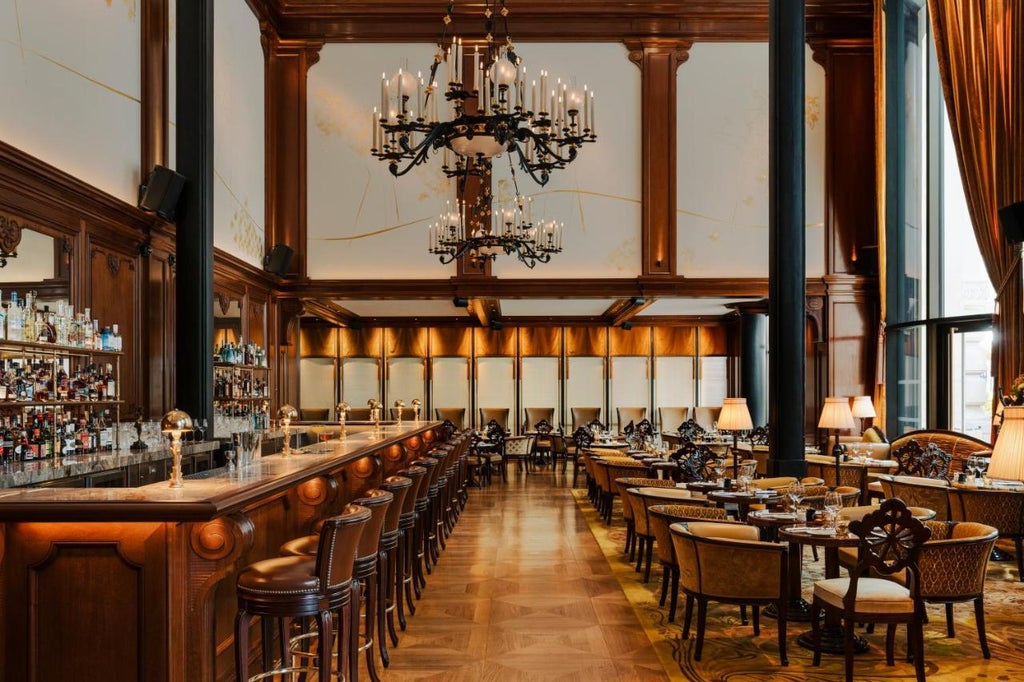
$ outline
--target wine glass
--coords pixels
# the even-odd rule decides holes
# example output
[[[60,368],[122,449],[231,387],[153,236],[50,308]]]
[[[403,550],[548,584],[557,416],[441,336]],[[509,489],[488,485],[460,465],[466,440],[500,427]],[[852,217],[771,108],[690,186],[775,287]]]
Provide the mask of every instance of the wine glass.
[[[799,481],[794,481],[786,488],[786,494],[790,501],[791,510],[795,513],[799,510],[799,503],[803,500],[805,493],[805,486]]]
[[[824,497],[824,509],[829,512],[833,529],[836,529],[836,521],[843,506],[841,494],[833,490],[826,493]]]
[[[720,459],[717,459],[713,461],[712,470],[715,475],[715,481],[720,483],[723,479],[724,467],[724,460]]]
[[[200,440],[205,442],[206,436],[206,432],[208,428],[208,422],[206,418],[201,418],[203,419],[198,420],[198,428],[200,432]]]

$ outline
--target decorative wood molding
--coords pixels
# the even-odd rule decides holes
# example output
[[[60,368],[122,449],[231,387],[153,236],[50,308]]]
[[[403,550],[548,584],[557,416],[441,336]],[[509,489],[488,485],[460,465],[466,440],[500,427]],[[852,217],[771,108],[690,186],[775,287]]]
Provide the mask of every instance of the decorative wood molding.
[[[168,155],[168,135],[167,131],[169,118],[168,35],[170,29],[168,0],[147,0],[141,3],[141,151],[140,168],[143,179],[155,165],[167,165]]]
[[[660,0],[649,2],[616,2],[608,0],[569,3],[551,3],[546,0],[518,0],[510,7],[513,38],[523,41],[619,41],[626,38],[655,37],[681,38],[698,41],[766,41],[768,34],[768,0]],[[438,0],[407,0],[390,2],[330,0],[312,3],[293,0],[247,0],[268,15],[281,35],[296,38],[317,38],[332,42],[436,42],[441,30]],[[807,36],[871,35],[872,0],[811,0],[807,5]],[[474,39],[484,37],[478,3],[467,9],[457,7],[455,21],[459,35]]]
[[[470,300],[470,310],[481,326],[485,327],[501,323],[502,319],[500,300],[496,298],[474,298]]]
[[[120,270],[121,262],[120,258],[116,255],[109,252],[106,256],[106,264],[111,275],[116,277]]]
[[[23,225],[12,215],[8,214],[0,213],[0,251],[3,254],[15,254],[17,249],[21,242]]]

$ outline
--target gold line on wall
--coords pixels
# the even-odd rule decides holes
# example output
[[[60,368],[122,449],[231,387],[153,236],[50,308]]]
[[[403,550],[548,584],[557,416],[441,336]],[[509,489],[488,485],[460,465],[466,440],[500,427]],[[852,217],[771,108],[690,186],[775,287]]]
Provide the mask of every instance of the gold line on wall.
[[[370,237],[386,233],[428,221],[430,217],[418,219],[404,223],[374,231],[350,236],[315,238],[319,241],[348,241]]]
[[[25,46],[20,34],[20,19],[18,28],[19,32],[19,42],[17,46],[21,50],[22,56],[22,61],[24,61],[24,53],[26,52],[69,72],[114,94],[118,95],[138,104],[141,104],[141,99],[97,80],[33,49]],[[11,44],[11,41],[3,41]]]
[[[24,48],[24,44],[20,19],[20,13],[19,0],[14,0],[14,5],[18,39],[18,46],[22,64],[25,62]]]

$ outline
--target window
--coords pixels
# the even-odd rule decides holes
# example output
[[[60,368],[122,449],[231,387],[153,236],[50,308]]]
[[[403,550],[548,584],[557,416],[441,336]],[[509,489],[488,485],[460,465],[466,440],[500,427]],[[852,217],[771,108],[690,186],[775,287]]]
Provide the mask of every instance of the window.
[[[887,241],[889,260],[887,267],[887,428],[895,434],[922,428],[947,428],[987,437],[993,389],[990,368],[994,291],[981,257],[967,209],[955,149],[939,81],[927,7],[921,0],[899,0],[887,4],[887,154]]]

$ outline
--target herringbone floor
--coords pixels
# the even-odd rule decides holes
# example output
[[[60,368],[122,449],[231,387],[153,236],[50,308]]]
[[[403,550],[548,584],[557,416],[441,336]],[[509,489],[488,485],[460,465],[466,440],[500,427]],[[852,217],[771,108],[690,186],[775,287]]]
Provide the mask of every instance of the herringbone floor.
[[[398,647],[391,649],[391,664],[382,677],[386,680],[502,681],[525,680],[665,680],[669,679],[570,493],[566,478],[549,470],[510,475],[510,481],[471,491],[470,501],[420,600]]]

